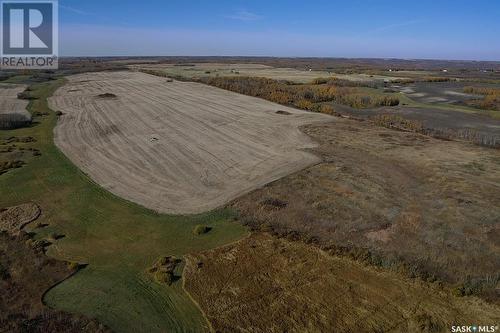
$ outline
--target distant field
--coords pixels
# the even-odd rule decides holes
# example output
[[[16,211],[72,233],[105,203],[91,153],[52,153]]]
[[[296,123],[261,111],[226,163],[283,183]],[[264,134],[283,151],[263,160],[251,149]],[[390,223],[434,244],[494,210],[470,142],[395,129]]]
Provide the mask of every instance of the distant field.
[[[69,77],[69,83],[58,90],[50,101],[53,108],[64,113],[55,131],[55,142],[67,156],[94,180],[113,193],[157,211],[167,213],[199,213],[216,208],[244,193],[318,162],[317,157],[300,149],[313,147],[314,143],[297,128],[302,125],[317,122],[334,121],[335,118],[320,114],[306,112],[197,83],[169,82],[165,79],[141,73],[114,72],[78,75]],[[103,98],[97,95],[109,92],[117,97]],[[283,110],[287,115],[277,113]]]
[[[324,71],[316,71],[302,70],[290,68],[277,68],[269,66],[257,64],[228,64],[206,63],[199,63],[195,64],[189,64],[181,66],[170,64],[146,65],[133,65],[128,67],[135,69],[141,69],[160,70],[172,76],[180,76],[188,78],[214,76],[245,76],[264,77],[279,80],[285,80],[300,83],[308,83],[319,77],[338,77],[336,78],[357,81],[380,81],[398,79],[404,79],[404,77],[361,74],[339,74],[334,72]]]

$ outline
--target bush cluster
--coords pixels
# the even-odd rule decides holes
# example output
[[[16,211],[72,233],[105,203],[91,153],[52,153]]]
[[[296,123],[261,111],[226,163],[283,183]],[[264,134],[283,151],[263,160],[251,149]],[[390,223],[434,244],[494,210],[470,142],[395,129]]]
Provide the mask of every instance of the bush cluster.
[[[177,277],[175,275],[175,270],[178,265],[183,261],[172,256],[165,256],[167,257],[162,257],[148,270],[150,274],[152,274],[154,278],[158,283],[163,284],[171,285],[172,283],[176,281]]]
[[[407,130],[415,132],[422,133],[424,128],[422,123],[419,121],[406,119],[399,115],[385,114],[377,115],[371,118],[376,125],[388,128],[399,129]]]
[[[0,162],[0,175],[10,170],[10,169],[14,169],[22,167],[25,163],[24,161],[19,160],[15,160],[13,161],[8,161]]]
[[[0,114],[0,129],[4,130],[15,129],[29,126],[30,125],[32,121],[31,116],[25,114],[17,113],[7,113],[5,114]]]
[[[500,111],[500,88],[476,87],[468,86],[463,89],[464,93],[479,95],[485,96],[481,99],[475,99],[467,102],[470,105],[482,109],[489,110]]]
[[[206,77],[197,79],[197,81],[220,88],[248,95],[265,99],[280,104],[294,106],[298,108],[312,111],[330,113],[334,112],[332,108],[320,105],[318,103],[332,102],[358,108],[385,106],[394,106],[399,104],[399,99],[394,96],[365,94],[355,87],[350,87],[343,86],[345,81],[339,81],[334,79],[325,82],[322,78],[314,81],[321,84],[303,85],[298,85],[266,78],[250,77]],[[340,86],[335,82],[342,82]]]
[[[200,235],[208,233],[211,229],[211,228],[205,225],[196,225],[193,231],[194,234],[196,235]]]

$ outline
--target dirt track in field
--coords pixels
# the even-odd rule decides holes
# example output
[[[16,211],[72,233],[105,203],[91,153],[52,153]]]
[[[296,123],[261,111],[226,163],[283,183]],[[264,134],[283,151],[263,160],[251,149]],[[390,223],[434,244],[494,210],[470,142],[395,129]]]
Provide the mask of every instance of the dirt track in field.
[[[300,149],[314,147],[315,143],[297,128],[302,125],[317,122],[335,121],[332,117],[300,111],[262,100],[195,83],[169,82],[165,79],[137,72],[105,72],[75,75],[68,78],[68,84],[58,90],[49,101],[51,108],[64,112],[55,130],[55,143],[71,160],[100,185],[117,195],[160,212],[181,214],[198,213],[216,208],[243,194],[289,174],[319,162],[319,158]],[[104,98],[97,95],[109,93],[117,96]],[[291,115],[275,114],[278,110],[286,111]]]

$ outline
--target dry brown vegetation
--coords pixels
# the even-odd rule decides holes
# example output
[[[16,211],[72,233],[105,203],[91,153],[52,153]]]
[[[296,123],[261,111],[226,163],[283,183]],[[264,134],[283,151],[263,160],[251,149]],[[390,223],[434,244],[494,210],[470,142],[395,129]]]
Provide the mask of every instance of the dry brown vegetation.
[[[275,238],[265,234],[255,234],[237,243],[214,250],[188,256],[184,274],[185,287],[202,308],[216,332],[405,332],[448,332],[452,325],[475,322],[496,323],[500,320],[500,308],[472,298],[459,298],[438,285],[405,279],[396,274],[364,266],[345,258],[333,256],[305,244]]]
[[[500,152],[461,143],[436,140],[416,133],[393,131],[367,123],[339,119],[333,123],[306,127],[304,131],[321,144],[313,150],[323,158],[323,163],[280,180],[235,201],[232,206],[240,212],[243,222],[256,230],[269,231],[276,235],[315,244],[333,254],[340,255],[430,281],[442,281],[461,295],[476,294],[495,302],[500,301],[500,231],[498,227],[500,212]],[[283,205],[270,205],[269,202],[283,202]]]
[[[487,110],[491,110],[500,111],[500,88],[496,88],[476,87],[468,86],[470,87],[464,87],[464,93],[482,95],[484,95],[483,99],[474,99],[467,102],[469,105],[483,109]]]
[[[5,231],[12,235],[17,235],[21,232],[23,227],[31,222],[36,220],[41,214],[41,210],[37,204],[33,203],[27,203],[21,205],[0,209],[0,232]]]
[[[394,129],[407,130],[420,133],[424,130],[422,123],[419,121],[406,119],[401,116],[397,115],[385,114],[381,114],[371,118],[376,125]]]
[[[436,138],[447,140],[461,140],[470,142],[480,146],[488,147],[497,149],[500,148],[500,138],[497,136],[485,133],[482,133],[476,130],[471,128],[457,129],[440,129],[426,128],[419,132],[421,133]]]
[[[424,127],[422,122],[418,120],[404,118],[403,116],[392,114],[380,114],[369,118],[375,125],[397,130],[409,131],[425,135],[444,140],[451,140],[466,141],[480,146],[494,148],[500,148],[500,140],[497,136],[480,132],[471,128],[455,129],[442,129],[428,128]]]
[[[455,81],[456,79],[448,77],[425,77],[419,80],[421,82],[444,82]]]
[[[407,78],[395,79],[390,81],[391,83],[402,84],[412,84],[418,82],[430,82],[428,83],[445,82],[456,81],[456,79],[455,78],[445,77],[422,77],[420,78]]]
[[[358,87],[377,88],[379,85],[379,83],[371,81],[356,81],[338,78],[336,77],[320,77],[313,80],[312,80],[311,84],[316,85],[320,85],[324,84],[331,85],[339,87]]]
[[[463,88],[464,93],[470,94],[485,95],[500,95],[500,88],[499,88],[478,87],[468,86]]]
[[[264,78],[252,77],[207,77],[197,79],[197,81],[220,88],[252,96],[263,98],[276,103],[293,106],[307,110],[320,112],[321,103],[326,102],[333,102],[350,106],[356,108],[360,108],[382,106],[394,106],[399,104],[399,99],[392,95],[386,95],[368,94],[350,85],[346,85],[344,80],[337,80],[333,79],[326,82],[320,80],[319,83],[307,85],[303,84],[292,84],[285,82]]]
[[[95,321],[83,317],[49,309],[42,302],[42,297],[46,290],[74,273],[65,263],[48,258],[40,247],[32,246],[28,234],[22,233],[17,236],[11,236],[1,231],[0,233],[0,332],[107,332],[107,329]]]

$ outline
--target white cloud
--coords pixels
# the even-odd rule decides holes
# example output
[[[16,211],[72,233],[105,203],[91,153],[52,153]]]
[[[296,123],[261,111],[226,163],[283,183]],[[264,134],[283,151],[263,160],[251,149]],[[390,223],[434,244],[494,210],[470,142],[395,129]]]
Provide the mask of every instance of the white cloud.
[[[230,15],[226,15],[225,17],[230,19],[242,21],[255,21],[260,20],[264,17],[262,16],[245,10],[241,10],[234,13]]]
[[[82,15],[90,15],[90,13],[84,11],[73,7],[60,4],[59,3],[59,8],[75,13]]]

